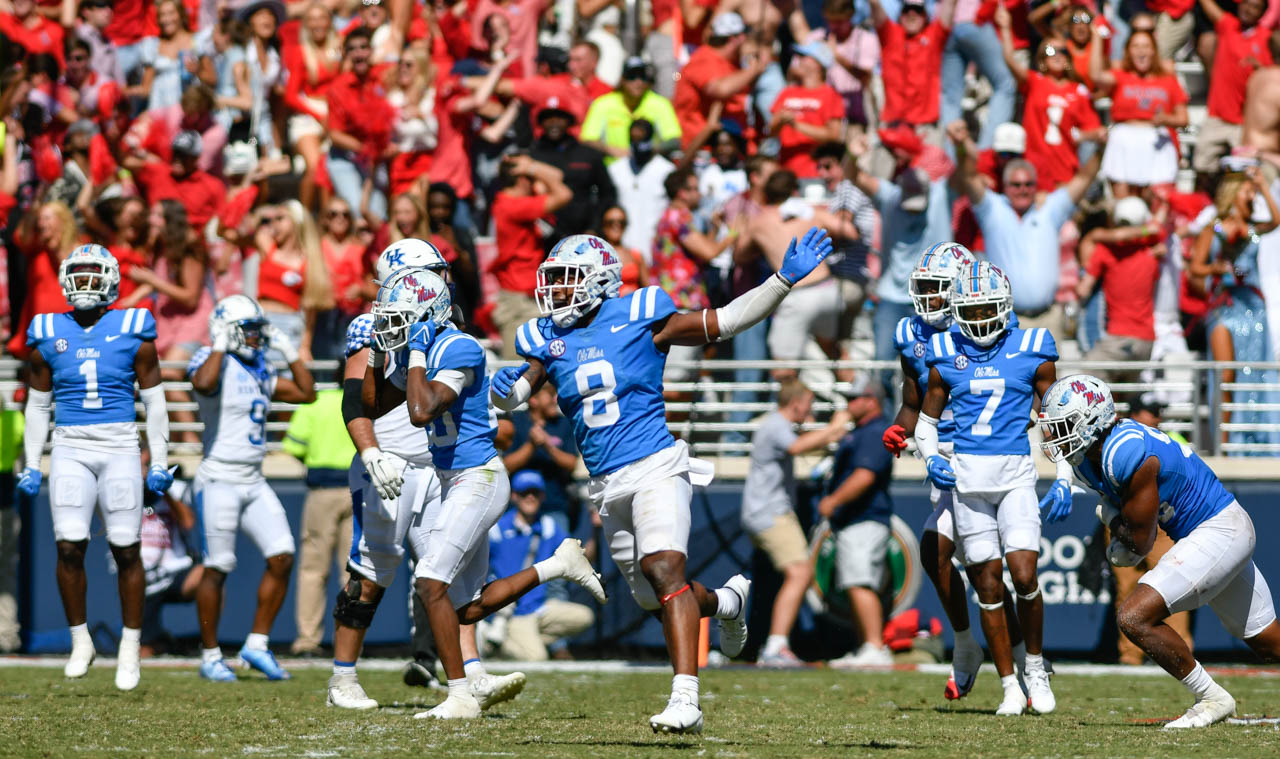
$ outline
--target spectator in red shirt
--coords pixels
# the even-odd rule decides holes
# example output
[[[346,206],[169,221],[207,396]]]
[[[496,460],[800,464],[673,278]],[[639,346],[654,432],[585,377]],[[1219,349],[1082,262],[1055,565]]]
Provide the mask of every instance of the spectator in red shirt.
[[[30,55],[45,53],[53,55],[57,59],[60,68],[65,68],[64,43],[65,30],[57,23],[40,15],[36,10],[34,0],[0,0],[0,31],[10,42],[18,44]]]
[[[1004,61],[1026,95],[1023,122],[1026,136],[1025,157],[1037,168],[1037,190],[1051,192],[1074,176],[1079,166],[1077,132],[1092,132],[1103,127],[1092,105],[1088,91],[1074,78],[1064,39],[1053,35],[1045,39],[1039,50],[1039,71],[1032,71],[1020,63],[1013,47],[1010,25],[1012,16],[1002,6],[994,16],[1000,31]]]
[[[299,199],[310,208],[314,196],[316,173],[322,161],[322,145],[328,113],[327,90],[330,83],[341,73],[342,43],[334,28],[332,11],[322,2],[314,2],[305,10],[297,42],[284,44],[282,59],[288,75],[283,101],[290,112],[287,125],[288,142],[304,159],[306,166],[299,191]]]
[[[1215,173],[1220,171],[1219,160],[1241,142],[1241,127],[1248,79],[1255,70],[1273,64],[1273,59],[1267,43],[1272,29],[1261,21],[1266,8],[1265,0],[1240,0],[1233,16],[1212,0],[1200,0],[1201,7],[1214,27],[1217,41],[1211,61],[1206,62],[1210,72],[1208,95],[1208,117],[1199,129],[1194,157],[1194,167],[1198,172]]]
[[[484,29],[486,20],[495,13],[501,14],[506,20],[510,29],[511,52],[521,64],[525,73],[534,71],[538,49],[537,34],[539,21],[549,0],[478,0],[470,3],[471,9],[473,46],[479,50],[489,51],[489,44],[485,37]]]
[[[344,72],[331,83],[328,91],[329,111],[327,119],[327,130],[332,144],[328,155],[327,170],[335,192],[343,198],[351,208],[363,208],[362,201],[364,183],[369,177],[374,179],[367,206],[370,215],[379,223],[387,217],[386,174],[376,170],[392,155],[391,132],[395,114],[386,97],[385,87],[371,65],[371,33],[367,28],[359,27],[349,32],[344,42]]]
[[[171,146],[172,160],[167,164],[156,161],[149,162],[136,169],[135,176],[151,203],[171,199],[180,202],[187,211],[187,220],[193,229],[200,230],[220,211],[225,200],[226,188],[223,182],[197,166],[202,150],[200,135],[193,131],[183,131],[175,137]],[[131,159],[126,159],[126,167],[130,164]]]
[[[516,359],[515,338],[516,329],[532,318],[539,316],[540,311],[534,299],[537,270],[545,255],[538,227],[539,220],[565,207],[574,197],[564,182],[562,172],[553,166],[535,161],[525,155],[512,155],[502,162],[499,175],[501,187],[494,200],[492,210],[498,255],[491,268],[499,287],[492,317],[502,336],[504,358]]]
[[[674,99],[678,78],[681,74],[679,59],[686,45],[699,45],[705,33],[707,20],[716,7],[716,0],[653,0],[651,4],[652,16],[652,30],[644,40],[644,53],[653,63],[656,75],[654,83],[654,90],[668,99]],[[586,12],[582,9],[592,0],[579,0],[578,6],[580,15],[587,17],[595,14]],[[604,7],[606,3],[600,2],[599,7]]]
[[[707,44],[700,47],[694,52],[683,69],[676,87],[673,103],[686,146],[703,130],[713,102],[724,102],[721,123],[735,122],[739,134],[748,135],[746,96],[751,87],[773,60],[769,50],[760,50],[745,68],[740,68],[740,55],[747,40],[746,25],[738,14],[730,12],[718,15],[713,19]]]
[[[37,213],[28,215],[14,235],[14,242],[20,254],[26,258],[26,277],[20,317],[13,325],[12,337],[7,347],[10,354],[24,359],[29,351],[26,345],[27,328],[36,313],[65,312],[72,310],[58,281],[58,270],[62,261],[80,242],[71,208],[60,202],[55,201],[42,204]]]
[[[882,48],[881,72],[885,93],[885,102],[880,119],[887,127],[903,123],[925,130],[934,143],[941,142],[941,133],[937,128],[940,104],[942,55],[951,29],[956,0],[939,0],[935,19],[930,23],[924,0],[904,0],[898,22],[891,19],[877,0],[871,0],[872,17]]]
[[[811,154],[814,148],[823,143],[840,141],[844,114],[844,102],[836,90],[826,83],[826,70],[835,63],[830,47],[820,42],[814,41],[795,46],[789,72],[794,83],[782,89],[773,103],[773,118],[770,125],[771,131],[778,136],[781,147],[780,160],[783,166],[803,179],[817,177],[817,166]]]
[[[541,113],[548,101],[554,98],[558,108],[569,113],[576,122],[570,133],[576,137],[579,132],[577,124],[581,124],[592,101],[597,97],[613,90],[594,76],[595,65],[598,60],[598,49],[593,43],[585,42],[572,47],[566,64],[563,53],[547,47],[538,55],[539,70],[536,75],[519,79],[499,79],[494,91],[504,98],[514,97],[531,107],[531,120],[536,126],[535,132],[541,134]],[[484,77],[474,77],[467,80],[467,85],[476,90],[481,89]]]
[[[1125,49],[1125,56],[1120,67],[1104,70],[1100,46],[1095,46],[1091,63],[1091,73],[1098,92],[1112,94],[1112,125],[1100,174],[1112,183],[1113,191],[1117,197],[1125,197],[1136,187],[1170,184],[1175,181],[1179,161],[1175,129],[1186,126],[1188,97],[1175,76],[1167,72],[1158,57],[1154,35],[1144,32],[1130,33]]]

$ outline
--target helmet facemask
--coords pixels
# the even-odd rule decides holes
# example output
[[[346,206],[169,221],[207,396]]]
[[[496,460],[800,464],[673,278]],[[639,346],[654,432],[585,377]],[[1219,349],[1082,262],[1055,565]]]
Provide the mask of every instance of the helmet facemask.
[[[1084,413],[1078,409],[1073,409],[1061,416],[1048,417],[1042,413],[1038,422],[1043,438],[1040,446],[1046,457],[1055,462],[1064,460],[1073,465],[1079,465],[1083,460],[1085,451],[1092,445],[1095,436],[1087,423]]]
[[[604,293],[604,284],[597,268],[587,263],[548,261],[540,266],[537,273],[536,302],[542,314],[550,317],[555,324],[562,328],[570,327],[599,303]]]
[[[376,350],[386,353],[395,352],[407,346],[409,338],[409,331],[412,324],[418,321],[419,313],[403,304],[397,303],[375,303],[372,309],[374,319],[371,334],[372,343]]]
[[[86,310],[109,305],[115,301],[119,279],[118,272],[106,261],[82,260],[69,263],[62,275],[60,283],[69,303],[77,310]]]
[[[923,271],[912,272],[909,282],[909,291],[915,311],[924,322],[932,326],[943,326],[950,318],[949,297],[952,281],[950,277],[936,275]]]
[[[986,347],[995,343],[1007,328],[1012,310],[1007,298],[1000,294],[966,296],[962,302],[952,302],[951,315],[964,336],[979,346]]]
[[[230,326],[232,350],[238,355],[247,360],[254,358],[258,353],[267,350],[267,340],[264,334],[265,321],[255,319],[232,322]]]

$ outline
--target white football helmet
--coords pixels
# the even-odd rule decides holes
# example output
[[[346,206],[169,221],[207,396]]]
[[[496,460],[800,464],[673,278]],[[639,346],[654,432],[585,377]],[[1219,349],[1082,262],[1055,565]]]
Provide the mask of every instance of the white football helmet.
[[[1046,456],[1055,461],[1065,460],[1073,465],[1078,465],[1083,460],[1084,454],[1103,432],[1116,422],[1115,406],[1111,392],[1106,383],[1093,376],[1080,374],[1061,378],[1051,386],[1042,399],[1038,422],[1043,438],[1041,446]]]
[[[425,268],[435,272],[447,280],[447,275],[440,272],[448,272],[449,265],[437,248],[428,241],[415,238],[405,238],[389,245],[379,254],[375,267],[376,283],[380,285],[386,282],[398,271],[408,268]]]
[[[616,251],[608,242],[597,236],[581,234],[564,238],[552,249],[547,258],[538,268],[535,298],[542,314],[551,318],[555,324],[563,328],[571,326],[605,299],[618,296],[621,285],[621,262]]]
[[[965,264],[973,263],[976,259],[965,246],[953,242],[937,243],[924,251],[910,275],[909,290],[915,310],[922,320],[933,326],[943,326],[950,320],[948,297],[953,280]]]
[[[986,261],[978,261],[962,266],[950,289],[949,300],[951,317],[965,337],[980,346],[986,347],[995,343],[1008,327],[1013,310],[1013,296],[1010,283],[1004,273],[996,266]]]
[[[449,324],[452,308],[448,286],[439,275],[425,268],[409,268],[398,271],[382,284],[372,310],[373,317],[372,342],[375,349],[384,352],[396,351],[408,346],[410,326],[420,321],[431,321],[443,328]]]
[[[112,254],[103,246],[95,244],[77,246],[59,266],[59,283],[69,303],[78,311],[108,306],[117,299],[120,276],[119,264]]]
[[[210,317],[210,328],[213,332],[216,324],[226,325],[229,335],[229,350],[244,359],[251,360],[268,346],[263,331],[267,323],[264,311],[254,299],[242,294],[236,294],[225,297],[217,302]]]

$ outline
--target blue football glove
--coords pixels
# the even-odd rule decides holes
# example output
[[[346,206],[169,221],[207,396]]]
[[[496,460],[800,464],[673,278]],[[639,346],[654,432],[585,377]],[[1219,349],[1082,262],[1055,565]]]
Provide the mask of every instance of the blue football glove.
[[[42,480],[42,474],[39,468],[33,467],[27,467],[22,472],[15,486],[16,494],[21,498],[34,498],[39,492]]]
[[[152,465],[149,470],[146,477],[146,485],[147,489],[158,495],[163,495],[170,487],[174,480],[173,474],[166,469],[157,465]]]
[[[1059,479],[1054,481],[1045,497],[1040,501],[1039,506],[1043,511],[1047,506],[1049,510],[1045,520],[1049,523],[1054,523],[1064,520],[1070,515],[1072,507],[1072,493],[1067,481]]]
[[[786,252],[779,273],[786,281],[793,285],[811,273],[832,251],[832,243],[825,230],[815,227],[809,230],[799,241],[793,238]]]
[[[515,384],[522,375],[530,369],[530,364],[526,362],[518,367],[504,367],[495,372],[490,381],[492,391],[500,398],[509,398]]]
[[[956,483],[955,473],[949,463],[942,455],[933,455],[926,460],[926,467],[928,478],[933,485],[943,490],[952,489]]]
[[[434,341],[438,327],[433,321],[421,321],[413,324],[410,328],[408,346],[410,350],[420,351],[426,353]]]

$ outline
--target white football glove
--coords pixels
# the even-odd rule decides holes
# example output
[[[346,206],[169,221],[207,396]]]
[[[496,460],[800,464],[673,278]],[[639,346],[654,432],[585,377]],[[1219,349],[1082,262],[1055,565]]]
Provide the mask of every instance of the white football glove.
[[[1107,557],[1109,562],[1112,566],[1123,567],[1131,567],[1135,566],[1142,561],[1143,557],[1127,548],[1119,539],[1113,538],[1107,549]]]
[[[395,512],[395,503],[401,492],[403,484],[402,467],[396,458],[383,452],[378,447],[370,447],[361,452],[361,457],[371,481],[383,502],[384,506],[388,512]]]
[[[231,351],[233,347],[233,342],[231,325],[221,320],[215,319],[210,322],[211,345],[214,352],[227,353]]]
[[[284,332],[274,325],[268,323],[262,328],[262,333],[267,342],[268,346],[277,350],[283,355],[287,363],[292,364],[300,358],[298,349]]]

